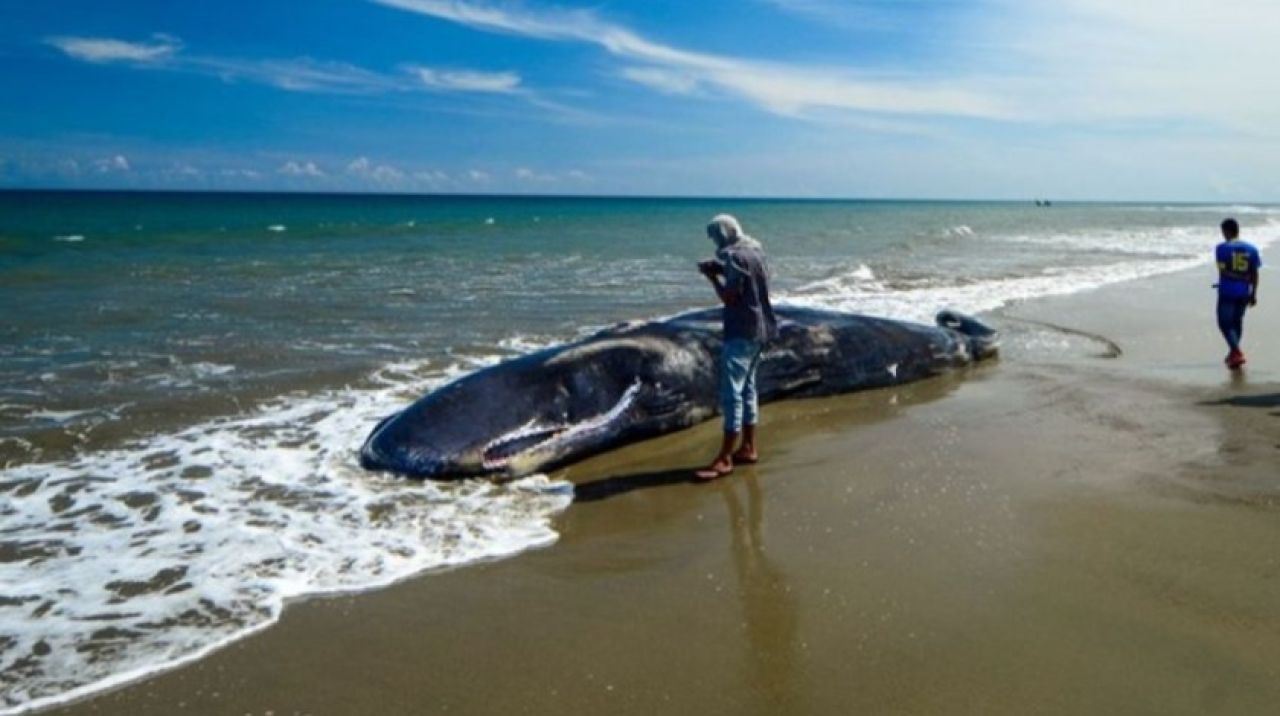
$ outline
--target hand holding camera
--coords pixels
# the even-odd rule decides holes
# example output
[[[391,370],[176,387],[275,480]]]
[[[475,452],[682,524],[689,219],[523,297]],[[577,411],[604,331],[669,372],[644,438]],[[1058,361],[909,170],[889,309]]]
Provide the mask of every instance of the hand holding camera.
[[[698,262],[698,268],[701,273],[709,278],[723,273],[723,267],[718,261],[712,260]]]

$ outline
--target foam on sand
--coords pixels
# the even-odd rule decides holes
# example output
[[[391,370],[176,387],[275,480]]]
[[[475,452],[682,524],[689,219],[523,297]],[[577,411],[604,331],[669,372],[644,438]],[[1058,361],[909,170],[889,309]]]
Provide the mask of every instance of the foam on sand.
[[[549,520],[571,502],[572,492],[540,475],[502,486],[481,480],[451,484],[419,483],[363,472],[356,463],[356,451],[372,423],[414,396],[464,371],[461,366],[424,373],[422,366],[400,365],[382,371],[383,387],[285,399],[247,415],[221,419],[64,462],[23,464],[0,473],[0,520],[5,526],[0,566],[0,714],[13,714],[70,700],[189,661],[274,623],[287,600],[318,594],[376,588],[427,570],[511,555],[556,540]]]

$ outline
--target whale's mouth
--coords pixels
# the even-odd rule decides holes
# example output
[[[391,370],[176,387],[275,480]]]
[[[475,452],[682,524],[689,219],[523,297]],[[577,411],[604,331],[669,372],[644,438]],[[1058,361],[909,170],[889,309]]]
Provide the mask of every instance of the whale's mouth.
[[[634,403],[642,385],[638,378],[609,409],[595,416],[581,421],[549,425],[536,419],[487,443],[481,451],[483,466],[488,471],[511,471],[518,466],[520,472],[531,470],[553,458],[565,448],[605,432],[618,422]]]

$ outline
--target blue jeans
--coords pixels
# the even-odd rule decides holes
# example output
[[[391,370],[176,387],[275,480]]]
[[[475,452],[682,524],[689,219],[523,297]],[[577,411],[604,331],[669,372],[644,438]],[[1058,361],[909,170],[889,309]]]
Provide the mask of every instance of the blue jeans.
[[[1220,297],[1217,306],[1217,317],[1218,325],[1231,351],[1238,350],[1243,336],[1243,320],[1248,304],[1248,298],[1237,299]]]
[[[756,385],[756,374],[762,353],[762,343],[747,339],[729,339],[724,342],[721,358],[720,391],[721,406],[724,419],[724,433],[739,433],[743,425],[752,426],[758,422],[758,399]]]

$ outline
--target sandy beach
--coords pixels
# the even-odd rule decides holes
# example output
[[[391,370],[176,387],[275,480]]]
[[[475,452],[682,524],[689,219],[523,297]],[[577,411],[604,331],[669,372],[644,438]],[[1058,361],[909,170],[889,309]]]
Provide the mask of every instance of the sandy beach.
[[[1245,346],[1252,359],[1241,375],[1224,370],[1206,268],[1013,307],[988,318],[1008,336],[1002,359],[936,380],[872,393],[771,405],[764,411],[764,461],[712,485],[689,484],[686,469],[707,459],[719,431],[715,423],[595,458],[568,469],[578,500],[557,519],[558,543],[504,561],[422,576],[384,590],[292,604],[278,625],[191,665],[49,713],[66,714],[640,713],[705,714],[1270,714],[1280,702],[1280,522],[1280,349],[1273,298],[1264,276],[1261,307],[1247,318]]]

